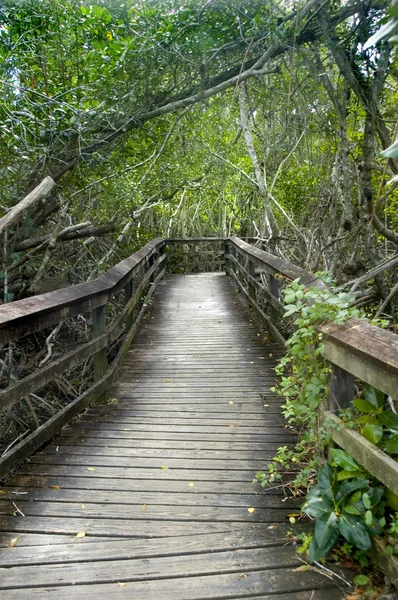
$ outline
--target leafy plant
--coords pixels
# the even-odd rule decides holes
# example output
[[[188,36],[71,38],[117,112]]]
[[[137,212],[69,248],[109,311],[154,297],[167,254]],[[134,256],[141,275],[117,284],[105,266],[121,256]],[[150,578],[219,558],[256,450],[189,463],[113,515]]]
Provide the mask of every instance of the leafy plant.
[[[363,414],[355,419],[354,423],[359,424],[361,428],[361,434],[372,443],[376,445],[381,444],[385,452],[392,454],[398,454],[398,415],[386,407],[386,399],[384,394],[370,385],[365,384],[364,389],[364,399],[357,398],[353,402],[354,406]]]
[[[379,486],[373,486],[360,467],[346,451],[333,449],[332,454],[336,469],[329,462],[325,462],[319,472],[317,484],[310,489],[302,509],[307,515],[317,518],[309,555],[311,562],[317,561],[326,555],[335,545],[340,535],[346,539],[352,545],[362,550],[368,550],[371,545],[371,535],[380,532],[380,527],[376,514],[378,507],[383,495],[383,488]]]

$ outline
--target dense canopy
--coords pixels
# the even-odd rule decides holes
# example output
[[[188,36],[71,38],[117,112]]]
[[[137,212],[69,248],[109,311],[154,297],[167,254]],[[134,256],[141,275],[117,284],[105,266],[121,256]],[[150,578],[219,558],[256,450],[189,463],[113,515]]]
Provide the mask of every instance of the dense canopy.
[[[90,278],[154,236],[230,235],[255,236],[281,255],[309,269],[327,271],[342,284],[356,278],[394,254],[398,236],[396,214],[395,158],[385,159],[379,153],[390,145],[396,134],[397,63],[394,41],[385,37],[367,45],[368,39],[396,14],[388,1],[332,1],[144,0],[76,2],[69,0],[5,0],[0,11],[0,48],[1,210],[4,215],[49,174],[58,187],[6,232],[2,270],[6,281],[5,301]],[[362,287],[359,302],[384,302],[394,284],[388,272]]]

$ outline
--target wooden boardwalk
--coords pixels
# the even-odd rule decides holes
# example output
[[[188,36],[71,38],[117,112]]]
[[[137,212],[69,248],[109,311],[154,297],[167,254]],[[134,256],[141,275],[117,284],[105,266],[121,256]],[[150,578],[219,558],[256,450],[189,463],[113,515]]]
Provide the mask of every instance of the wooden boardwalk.
[[[281,420],[278,399],[267,391],[274,381],[273,368],[279,350],[267,340],[241,304],[231,281],[222,274],[171,276],[157,290],[152,308],[138,334],[120,372],[120,383],[111,391],[108,405],[89,410],[39,453],[26,462],[0,491],[0,597],[5,600],[36,598],[72,599],[197,600],[247,598],[288,600],[337,600],[345,596],[333,581],[312,569],[305,572],[296,569],[302,565],[289,541],[289,514],[297,509],[293,499],[284,500],[280,487],[261,492],[251,483],[256,471],[263,468],[278,446],[293,443],[292,435]],[[13,538],[19,538],[15,547],[6,547]]]

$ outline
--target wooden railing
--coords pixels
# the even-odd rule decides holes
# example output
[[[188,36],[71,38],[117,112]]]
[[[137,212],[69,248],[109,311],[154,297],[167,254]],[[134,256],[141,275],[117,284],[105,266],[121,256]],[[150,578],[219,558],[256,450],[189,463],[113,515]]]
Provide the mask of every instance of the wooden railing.
[[[0,460],[0,479],[57,433],[68,422],[92,402],[99,399],[105,400],[107,389],[117,376],[117,369],[126,353],[144,313],[147,303],[165,272],[165,240],[159,239],[150,242],[134,254],[95,280],[0,306],[0,343],[3,345],[85,313],[91,314],[91,340],[78,346],[68,353],[19,381],[15,382],[0,392],[0,410],[6,410],[91,357],[93,364],[92,384],[85,391],[52,417],[3,455]],[[121,293],[124,306],[120,313],[108,323],[110,303]],[[120,340],[115,356],[109,362],[107,350]]]
[[[322,414],[325,424],[330,423],[332,440],[351,455],[365,470],[391,490],[398,495],[398,462],[389,456],[357,432],[344,426],[336,414],[338,409],[349,407],[355,396],[355,377],[375,387],[394,399],[398,400],[398,335],[353,318],[342,325],[328,324],[320,325],[318,329],[322,333],[325,350],[324,356],[331,363],[331,373],[329,389],[328,407]],[[248,300],[251,305],[267,323],[270,331],[276,341],[283,345],[285,340],[281,328],[283,324],[283,311],[280,295],[281,289],[286,283],[297,279],[308,288],[315,287],[326,290],[324,283],[314,276],[280,258],[253,247],[239,239],[234,237],[225,240],[224,245],[226,268]],[[379,538],[375,538],[372,553],[380,569],[398,586],[398,558],[386,553],[383,541]]]

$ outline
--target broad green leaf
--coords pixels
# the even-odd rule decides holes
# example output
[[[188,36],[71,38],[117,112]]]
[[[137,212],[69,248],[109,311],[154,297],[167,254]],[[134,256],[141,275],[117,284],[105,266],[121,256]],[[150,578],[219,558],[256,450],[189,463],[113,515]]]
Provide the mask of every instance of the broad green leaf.
[[[385,397],[384,393],[379,390],[368,384],[365,384],[364,389],[364,396],[366,401],[371,404],[374,408],[378,409],[383,407],[385,402]]]
[[[326,514],[319,518],[316,523],[314,533],[319,548],[325,548],[329,547],[331,537],[334,537],[337,526],[337,517],[334,511],[329,514],[330,515]]]
[[[355,471],[341,470],[343,471],[339,471],[337,475],[337,480],[340,481],[347,479],[349,479],[363,474],[362,473],[360,470]]]
[[[357,477],[350,481],[346,481],[341,485],[336,497],[336,499],[339,505],[343,505],[346,501],[348,496],[356,491],[364,488],[368,486],[369,481],[363,477]]]
[[[383,488],[379,487],[375,487],[377,488],[371,488],[366,492],[366,496],[369,500],[370,504],[369,506],[366,506],[366,508],[372,508],[376,506],[380,501],[382,497],[384,492]]]
[[[371,526],[373,522],[373,515],[371,511],[369,510],[367,510],[365,514],[365,521],[366,525]]]
[[[355,515],[360,515],[362,514],[361,511],[352,504],[347,504],[344,508],[344,513],[347,513]]]
[[[331,452],[334,462],[347,471],[356,471],[361,469],[360,465],[349,455],[346,451],[338,449],[332,449]]]
[[[398,511],[398,495],[397,495],[389,489],[386,489],[386,496],[389,506],[395,510],[396,511]]]
[[[389,439],[384,445],[384,451],[391,454],[398,454],[398,439]]]
[[[310,516],[314,517],[319,518],[326,514],[329,515],[333,510],[333,505],[327,497],[320,495],[312,495],[308,494],[305,502],[301,507],[304,512]]]
[[[315,535],[314,535],[310,546],[309,559],[311,563],[319,560],[325,556],[334,546],[339,536],[339,530],[337,526],[333,528],[333,529],[329,538],[327,545],[321,547],[317,542]]]
[[[338,527],[341,534],[348,542],[363,550],[369,549],[371,545],[371,540],[366,527],[361,516],[352,515],[345,512],[338,521]]]
[[[369,583],[369,579],[366,575],[360,574],[362,575],[356,575],[358,576],[354,577],[353,581],[355,585],[362,586],[366,585]]]
[[[387,410],[380,414],[379,417],[380,421],[393,433],[398,434],[398,415],[389,410]]]
[[[325,461],[320,470],[318,474],[317,484],[317,488],[322,494],[330,499],[334,498],[333,497],[333,491],[332,487],[335,481],[336,473],[332,466],[326,461]]]
[[[373,444],[376,445],[379,443],[383,436],[383,427],[377,419],[375,422],[370,422],[366,423],[361,432],[363,436]]]
[[[360,399],[357,399],[353,400],[353,403],[356,408],[362,412],[370,413],[374,413],[375,411],[375,407],[371,404],[365,400]]]

